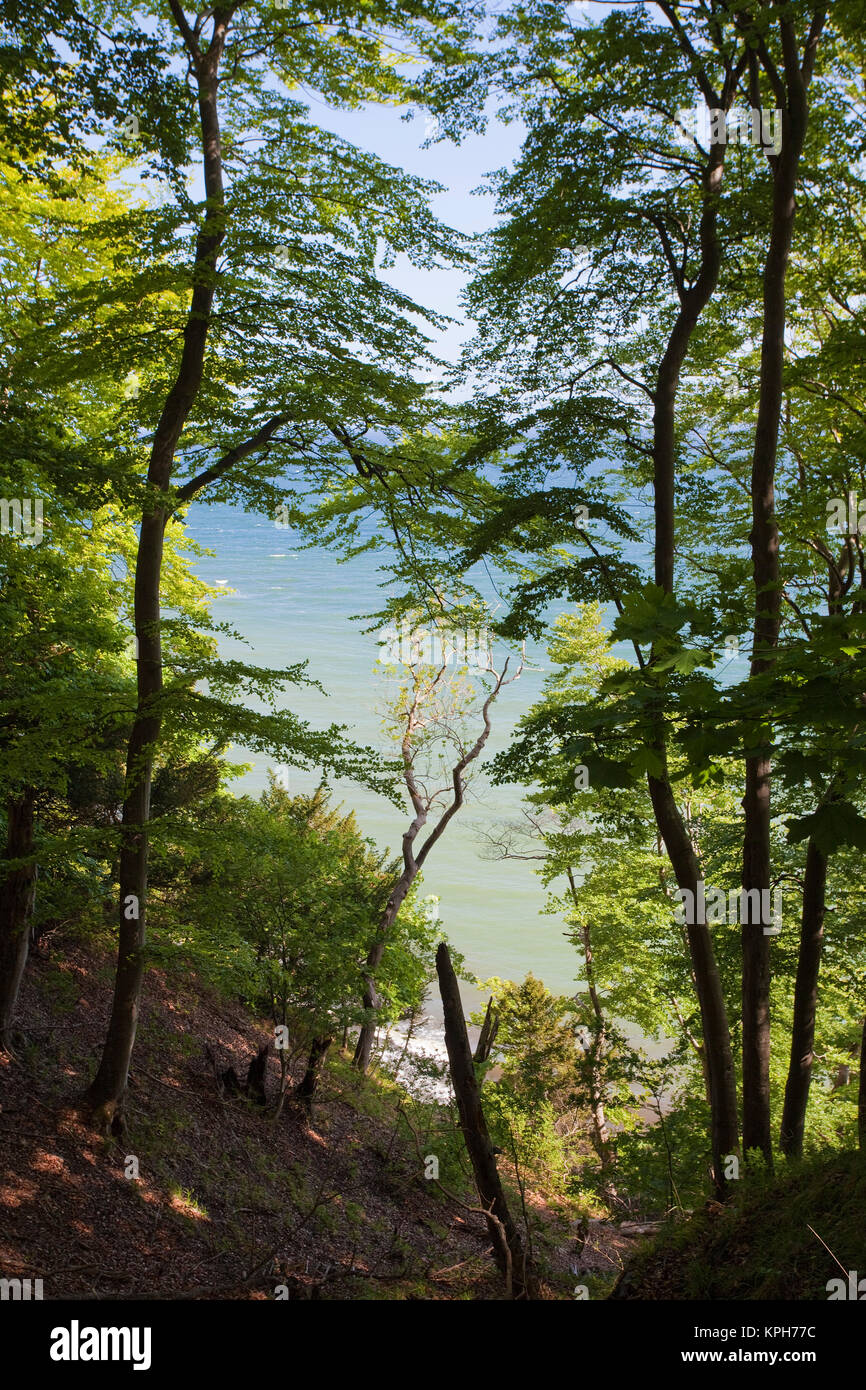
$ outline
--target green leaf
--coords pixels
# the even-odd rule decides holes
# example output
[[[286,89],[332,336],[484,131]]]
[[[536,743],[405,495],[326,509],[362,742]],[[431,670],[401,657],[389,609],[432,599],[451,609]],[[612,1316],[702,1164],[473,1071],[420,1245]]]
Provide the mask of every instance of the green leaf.
[[[815,813],[801,817],[793,818],[786,821],[789,842],[796,844],[810,837],[824,855],[828,856],[845,845],[860,849],[866,849],[866,819],[847,801],[834,802],[821,806]]]

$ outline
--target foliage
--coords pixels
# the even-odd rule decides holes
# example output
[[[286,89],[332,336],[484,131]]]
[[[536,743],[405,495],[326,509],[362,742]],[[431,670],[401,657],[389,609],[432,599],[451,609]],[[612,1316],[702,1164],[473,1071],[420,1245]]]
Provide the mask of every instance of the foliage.
[[[292,796],[272,778],[260,801],[218,794],[190,820],[175,825],[172,841],[163,845],[153,878],[161,900],[153,949],[158,959],[182,958],[188,966],[267,1012],[276,1023],[288,1027],[290,1051],[305,1047],[313,1033],[337,1033],[362,1021],[361,970],[397,869],[360,834],[354,815],[331,805],[323,787],[311,796]],[[415,895],[404,905],[379,978],[385,1022],[420,1006],[433,972],[433,957],[439,937]]]

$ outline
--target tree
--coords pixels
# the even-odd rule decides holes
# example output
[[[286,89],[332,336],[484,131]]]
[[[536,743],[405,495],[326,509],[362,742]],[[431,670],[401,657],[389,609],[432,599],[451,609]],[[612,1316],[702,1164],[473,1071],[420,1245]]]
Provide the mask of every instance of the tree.
[[[376,240],[424,259],[447,253],[450,241],[427,214],[422,187],[303,121],[303,109],[286,91],[309,78],[327,98],[349,105],[366,98],[390,100],[409,89],[392,62],[394,30],[410,34],[422,50],[454,42],[450,8],[376,6],[358,27],[353,11],[261,10],[233,4],[188,17],[178,0],[169,0],[170,21],[159,18],[157,39],[167,64],[186,65],[184,131],[191,130],[195,108],[204,201],[196,207],[175,179],[176,203],[162,211],[151,265],[129,268],[123,282],[111,286],[111,300],[140,303],[143,291],[158,323],[130,341],[150,370],[149,390],[140,398],[139,425],[151,437],[135,567],[135,631],[139,649],[137,709],[128,744],[119,875],[118,962],[113,1006],[102,1058],[86,1096],[88,1107],[107,1125],[119,1114],[135,1038],[146,928],[148,833],[153,756],[160,739],[164,711],[161,586],[164,533],[169,517],[205,491],[214,499],[227,487],[275,508],[280,491],[270,482],[292,461],[328,462],[330,445],[353,456],[352,422],[360,415],[386,429],[408,418],[424,393],[397,369],[424,359],[423,335],[408,326],[405,312],[416,307],[375,277]],[[79,319],[74,349],[86,363],[101,332],[97,316],[95,332]],[[300,193],[288,204],[284,194],[284,169],[293,169]],[[244,138],[255,109],[258,151],[248,154]],[[175,143],[159,152],[177,172],[182,158]],[[186,228],[195,226],[195,247],[188,257]],[[165,292],[168,285],[181,297],[180,310]],[[163,137],[159,126],[146,136],[158,145]],[[225,193],[227,171],[232,176],[231,197]]]
[[[441,633],[440,650],[432,650],[435,640],[426,632],[427,652],[418,631],[410,635],[415,648],[406,653],[407,677],[393,702],[390,723],[400,743],[403,777],[414,815],[402,837],[402,865],[378,921],[375,939],[369,950],[365,966],[363,1003],[368,1014],[377,1008],[378,1001],[374,982],[393,924],[408,893],[424,865],[429,854],[463,804],[470,770],[485,748],[491,729],[490,711],[503,687],[518,679],[523,669],[522,658],[511,678],[506,679],[510,658],[505,659],[500,673],[493,668],[492,653],[485,653],[491,679],[478,711],[481,727],[474,739],[469,729],[473,706],[480,702],[469,679],[449,674],[448,666],[455,656],[456,639],[441,617],[433,630]],[[361,1028],[354,1055],[354,1065],[363,1072],[369,1065],[375,1033],[375,1019],[368,1016]],[[438,817],[416,851],[416,842],[434,811]]]
[[[497,1263],[506,1281],[508,1297],[532,1299],[538,1295],[537,1277],[532,1262],[511,1214],[502,1188],[480,1098],[456,976],[451,963],[447,945],[443,942],[437,947],[436,962],[444,1013],[445,1033],[452,1081],[457,1099],[462,1133],[471,1159],[476,1185],[491,1237]]]
[[[524,119],[529,129],[517,167],[497,179],[503,221],[487,240],[487,265],[470,292],[481,326],[468,363],[475,372],[493,372],[501,390],[491,401],[480,391],[476,409],[501,444],[503,407],[514,445],[501,471],[500,501],[468,538],[463,558],[476,559],[491,546],[499,560],[511,546],[539,557],[532,579],[516,584],[505,634],[540,628],[544,606],[553,598],[588,599],[595,584],[618,611],[615,634],[633,647],[637,668],[619,681],[620,724],[606,710],[584,731],[597,745],[575,753],[593,777],[602,775],[600,751],[628,785],[638,770],[646,777],[660,837],[680,889],[694,895],[704,876],[699,852],[677,808],[672,751],[688,728],[689,756],[700,747],[698,727],[717,717],[696,670],[725,637],[720,615],[742,617],[743,577],[738,555],[723,567],[739,587],[716,611],[691,601],[695,573],[676,554],[696,505],[727,532],[724,515],[704,508],[701,492],[715,490],[717,457],[704,450],[701,478],[691,476],[687,427],[716,395],[720,348],[731,355],[765,333],[765,322],[748,311],[768,253],[773,285],[758,428],[750,421],[755,495],[765,495],[768,430],[779,412],[777,343],[781,256],[793,208],[790,178],[798,179],[800,129],[785,148],[789,104],[801,125],[824,22],[823,10],[782,6],[767,25],[742,10],[722,15],[660,3],[660,24],[648,8],[575,29],[558,7],[516,6],[501,19],[502,56],[478,66],[482,83],[493,70],[512,117]],[[711,934],[699,919],[687,925],[712,1096],[714,1169],[721,1188],[722,1155],[737,1149],[737,1107],[728,1016]],[[766,936],[750,922],[744,944],[748,1146],[768,1147]],[[747,769],[745,857],[750,865],[758,838],[767,850],[766,822],[757,838],[757,763],[766,751],[766,684],[749,695],[755,718],[740,703],[739,756]],[[641,583],[627,543],[646,530],[610,496],[614,467],[623,487],[652,488],[652,583]],[[760,139],[731,150],[726,127],[744,100],[760,112],[765,78],[780,109],[782,148]],[[451,129],[478,126],[477,88],[457,76],[443,79],[438,98],[457,97]],[[684,131],[682,112],[693,96],[713,113],[708,138]],[[826,66],[819,70],[820,109],[847,80]],[[752,581],[752,618],[769,603],[762,567]],[[833,187],[840,170],[832,155],[819,178]],[[694,776],[707,777],[706,744],[695,760]],[[674,634],[689,628],[704,654]],[[566,550],[570,516],[578,550]],[[763,518],[757,545],[768,545]]]
[[[786,271],[793,236],[799,166],[805,143],[809,113],[808,92],[825,18],[825,6],[813,5],[807,35],[801,45],[794,6],[781,6],[778,22],[779,67],[762,36],[755,44],[750,70],[752,105],[758,105],[761,69],[782,114],[782,141],[778,155],[768,156],[773,177],[772,216],[763,280],[764,288],[760,382],[751,475],[752,517],[751,543],[755,598],[751,675],[758,676],[769,667],[779,636],[781,600],[774,484],[782,405],[786,318]],[[769,937],[753,923],[743,924],[743,1147],[760,1149],[768,1163],[773,1160],[770,1127],[770,978]],[[770,839],[771,805],[770,795],[771,759],[762,748],[747,758],[744,806],[743,889],[770,891],[772,874]]]
[[[581,31],[577,44],[565,15],[518,6],[501,21],[509,45],[501,67],[511,110],[531,127],[521,162],[513,175],[500,181],[500,199],[510,219],[490,237],[491,269],[475,283],[473,302],[486,314],[475,362],[489,362],[503,320],[522,320],[514,366],[534,399],[550,397],[519,424],[530,440],[515,471],[524,475],[552,457],[574,463],[587,477],[588,487],[522,495],[512,514],[518,525],[534,516],[547,518],[555,535],[577,503],[582,514],[577,530],[591,557],[574,568],[567,560],[524,591],[524,600],[509,619],[511,631],[552,594],[556,578],[561,578],[571,598],[589,596],[592,579],[622,608],[628,569],[606,561],[582,523],[591,515],[627,536],[631,530],[623,514],[597,495],[604,487],[592,454],[614,439],[650,471],[654,502],[654,586],[660,597],[672,596],[674,584],[675,409],[680,374],[697,323],[716,287],[721,262],[720,193],[726,146],[724,134],[685,153],[676,141],[678,104],[695,86],[709,107],[728,113],[748,63],[748,46],[737,36],[722,43],[718,24],[700,64],[690,37],[670,7],[662,6],[669,23],[656,26],[642,10]],[[663,687],[657,677],[669,655],[662,629],[652,636],[647,657],[635,646],[636,659],[647,684],[643,765],[659,830],[680,887],[694,894],[702,872],[669,781]],[[712,1101],[713,1154],[721,1184],[721,1156],[738,1146],[736,1093],[726,1009],[707,922],[695,919],[687,931],[706,1044]],[[634,294],[634,260],[606,254],[609,239],[615,248],[626,234],[639,258],[645,290],[662,277],[667,293],[655,300],[651,329],[635,321],[651,296]],[[579,390],[589,372],[630,387],[630,395]],[[634,396],[650,401],[653,415],[648,429]],[[528,255],[527,228],[540,224],[544,231]],[[650,361],[635,375],[633,358],[650,347]],[[483,527],[470,549],[474,557],[490,535]],[[578,442],[575,428],[586,419],[589,429]],[[526,348],[526,309],[534,331]],[[631,335],[623,333],[623,302]],[[575,349],[586,364],[574,370]],[[604,73],[601,90],[591,74]],[[642,61],[650,43],[653,62]],[[608,131],[616,133],[611,157]],[[666,62],[656,63],[660,45]]]
[[[2,792],[6,809],[6,863],[9,867],[0,897],[0,1029],[7,1044],[31,930],[36,874],[50,872],[58,891],[71,851],[116,872],[114,800],[122,800],[122,746],[128,738],[136,662],[132,623],[136,542],[133,515],[141,456],[131,390],[120,403],[112,370],[91,361],[69,370],[67,335],[94,287],[103,288],[136,251],[135,235],[146,215],[123,187],[108,187],[124,173],[120,160],[93,157],[86,175],[67,167],[46,183],[26,177],[11,161],[0,166],[4,188],[3,419],[0,467],[6,498],[0,543],[4,564],[0,591],[5,639],[0,666],[5,706]],[[215,771],[213,753],[239,732],[277,757],[322,756],[329,747],[355,772],[360,763],[333,731],[316,741],[291,714],[274,712],[274,694],[286,679],[301,679],[301,667],[275,673],[218,661],[207,599],[214,593],[191,575],[190,560],[200,552],[181,527],[173,526],[165,538],[162,589],[170,615],[163,624],[166,680],[161,751],[155,754],[155,812],[196,796]],[[235,702],[239,686],[268,700],[268,713],[240,710]],[[115,329],[110,303],[102,304],[101,322]],[[44,347],[59,342],[61,365]],[[208,693],[196,687],[207,676]]]

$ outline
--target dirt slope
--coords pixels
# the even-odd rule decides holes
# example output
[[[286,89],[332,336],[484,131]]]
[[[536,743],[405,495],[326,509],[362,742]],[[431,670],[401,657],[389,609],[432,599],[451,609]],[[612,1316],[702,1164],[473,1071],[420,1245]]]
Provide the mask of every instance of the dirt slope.
[[[208,1044],[222,1069],[232,1064],[240,1075],[270,1033],[244,1010],[192,985],[180,986],[156,970],[149,973],[130,1087],[127,1136],[107,1141],[83,1123],[74,1106],[98,1059],[110,998],[111,962],[80,949],[57,960],[33,960],[22,999],[20,1026],[28,1041],[14,1060],[0,1059],[0,1275],[43,1279],[44,1297],[272,1298],[279,1287],[292,1298],[501,1299],[483,1217],[438,1194],[424,1178],[422,1157],[407,1125],[399,1119],[400,1095],[391,1082],[360,1079],[339,1055],[330,1063],[311,1122],[286,1112],[276,1124],[245,1100],[222,1098],[204,1051]],[[542,1225],[552,1272],[548,1297],[573,1297],[573,1220],[529,1194],[528,1200]],[[610,1274],[620,1268],[629,1240],[594,1221],[578,1268]],[[270,1095],[277,1091],[278,1064],[272,1052],[266,1081]]]

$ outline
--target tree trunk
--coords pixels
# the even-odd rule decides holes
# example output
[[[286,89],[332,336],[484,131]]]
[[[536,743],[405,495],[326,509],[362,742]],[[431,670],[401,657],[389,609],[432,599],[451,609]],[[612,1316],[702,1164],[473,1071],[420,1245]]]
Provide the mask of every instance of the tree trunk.
[[[590,1107],[595,1145],[606,1179],[613,1162],[610,1141],[610,1135],[604,1108],[606,1094],[605,1075],[605,1056],[607,1036],[606,1020],[595,981],[594,964],[590,924],[584,917],[580,919],[580,928],[587,987],[596,1025],[590,1053]],[[578,907],[578,891],[572,867],[566,870],[572,902]],[[614,1191],[609,1183],[609,1192]]]
[[[333,1035],[321,1035],[313,1038],[306,1068],[304,1075],[293,1092],[293,1100],[301,1104],[308,1114],[311,1110],[312,1104],[324,1066],[328,1051],[333,1041]]]
[[[866,1017],[864,1021],[861,1037],[860,1058],[860,1070],[858,1094],[858,1138],[859,1148],[862,1153],[866,1154]]]
[[[772,669],[782,621],[778,530],[775,515],[775,473],[783,395],[786,313],[786,278],[796,211],[796,182],[808,121],[808,85],[823,23],[823,11],[816,9],[801,68],[795,27],[787,13],[779,19],[786,103],[782,111],[782,145],[773,163],[772,221],[763,278],[763,321],[758,409],[755,431],[751,478],[752,526],[750,537],[755,596],[751,678]],[[742,924],[743,1149],[760,1149],[769,1165],[773,1163],[770,1123],[770,944],[762,923]],[[771,756],[765,748],[746,760],[745,815],[742,888],[769,894],[771,886]]]
[[[769,1165],[773,1163],[770,1129],[770,941],[760,920],[743,922],[741,927],[742,979],[743,1150],[746,1154],[751,1149],[760,1149]],[[742,885],[746,892],[756,888],[769,894],[771,873],[770,850],[770,758],[759,757],[746,761],[746,789],[743,801],[745,821]]]
[[[720,1197],[725,1194],[724,1159],[726,1155],[737,1152],[739,1145],[736,1086],[729,1027],[721,980],[706,920],[685,925],[701,1015],[711,1114],[710,1134],[713,1164],[714,1187]],[[697,884],[701,877],[700,866],[668,781],[650,777],[648,781],[657,823],[679,886],[691,890],[696,905],[699,899]]]
[[[373,977],[384,955],[385,943],[381,941],[375,944],[368,953],[364,978],[365,984],[362,1000],[364,1010],[373,1011],[378,1007],[379,999],[375,989]],[[372,1020],[361,1025],[353,1058],[353,1066],[364,1074],[369,1067],[377,1025]]]
[[[782,1152],[789,1157],[800,1157],[803,1149],[806,1110],[812,1075],[818,981],[823,942],[827,869],[827,859],[810,839],[807,849],[802,908],[800,942],[795,988],[790,1058],[781,1125],[780,1142]]]
[[[0,1051],[11,1051],[12,1026],[29,947],[29,920],[32,913],[36,879],[35,863],[12,870],[4,875],[0,892]],[[27,789],[20,796],[10,798],[7,804],[7,833],[5,855],[7,861],[30,857],[33,852],[34,806],[35,798],[32,789]]]
[[[476,1067],[484,1065],[490,1057],[499,1029],[499,1019],[493,1012],[493,996],[491,995],[486,1009],[483,1023],[473,1056],[473,1061]],[[484,1083],[479,1079],[479,1087]]]
[[[601,1163],[603,1176],[609,1182],[609,1173],[613,1163],[613,1156],[610,1143],[610,1134],[604,1107],[606,1094],[604,1061],[607,1039],[603,1023],[591,1044],[590,1059],[591,1112],[595,1147]]]
[[[719,196],[722,180],[725,145],[713,144],[703,180],[703,203],[699,235],[701,250],[700,270],[690,288],[678,285],[681,307],[657,371],[653,418],[654,582],[666,593],[674,593],[675,547],[675,411],[680,374],[695,325],[714,292],[722,259],[717,230]],[[720,1196],[724,1193],[724,1155],[738,1149],[737,1097],[726,1007],[710,935],[704,920],[687,926],[687,937],[701,1015],[711,1106],[711,1141],[715,1189]],[[651,742],[664,770],[663,776],[648,776],[648,788],[660,837],[670,860],[679,888],[692,891],[696,903],[700,868],[667,774],[667,747],[663,713],[653,720]],[[727,110],[732,94],[726,91],[722,105]]]
[[[153,750],[159,738],[161,719],[156,707],[162,686],[159,592],[165,513],[162,509],[143,518],[140,532],[135,583],[135,615],[139,646],[138,671],[138,708],[127,753],[127,795],[123,805],[119,878],[120,892],[117,965],[111,1015],[99,1067],[84,1099],[100,1126],[107,1129],[113,1125],[123,1100],[138,1023],[140,996],[144,972],[145,920],[148,846]]]
[[[464,1141],[471,1160],[478,1194],[485,1212],[497,1263],[514,1297],[528,1299],[538,1295],[537,1277],[505,1200],[484,1115],[457,981],[445,942],[437,948],[436,963],[443,1008],[446,1044]]]
[[[363,1005],[366,1010],[371,1012],[378,1008],[379,1000],[375,987],[374,978],[384,954],[387,938],[399,911],[421,866],[414,861],[404,869],[388,900],[378,926],[377,940],[370,949],[365,963]],[[362,1024],[353,1058],[353,1066],[364,1074],[368,1070],[376,1031],[376,1021],[370,1020]]]
[[[506,659],[502,672],[487,695],[481,710],[482,729],[474,743],[451,769],[453,793],[451,801],[425,840],[416,856],[414,852],[415,840],[427,821],[431,800],[425,803],[415,779],[412,742],[413,718],[418,706],[418,686],[401,743],[405,782],[415,814],[402,837],[403,869],[390,895],[380,921],[376,941],[369,951],[365,971],[364,1007],[369,1011],[379,1007],[373,978],[383,956],[387,939],[400,908],[432,849],[463,804],[465,787],[463,778],[468,766],[476,760],[486,745],[491,730],[490,709],[505,682],[508,663]],[[375,1023],[371,1018],[362,1026],[352,1064],[364,1073],[368,1067],[375,1034]],[[520,675],[523,665],[522,661],[514,679]]]
[[[103,1129],[117,1124],[122,1104],[136,1035],[143,975],[148,877],[148,831],[153,760],[161,729],[162,656],[160,630],[160,588],[164,530],[168,513],[163,505],[152,502],[145,508],[140,529],[134,592],[134,620],[139,652],[137,706],[127,754],[127,787],[121,827],[119,930],[117,967],[111,1016],[99,1068],[83,1100]],[[197,76],[207,211],[197,238],[192,292],[178,374],[168,395],[153,440],[147,480],[152,495],[170,488],[176,447],[201,385],[206,343],[215,288],[217,254],[225,234],[220,132],[217,105],[217,75],[228,23],[226,15],[214,15],[214,35],[206,53],[192,64]]]

